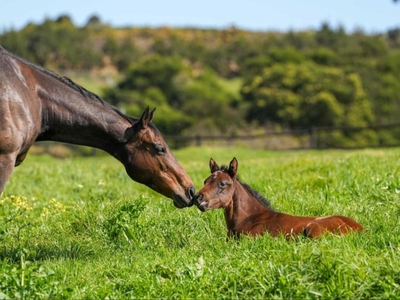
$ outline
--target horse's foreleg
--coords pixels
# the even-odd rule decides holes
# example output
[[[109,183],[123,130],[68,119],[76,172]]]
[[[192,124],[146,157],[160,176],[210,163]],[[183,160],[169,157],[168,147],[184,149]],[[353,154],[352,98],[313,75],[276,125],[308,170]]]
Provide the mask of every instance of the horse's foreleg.
[[[0,156],[0,195],[1,195],[11,175],[14,168],[16,159],[16,155],[12,154],[3,154],[1,155]]]

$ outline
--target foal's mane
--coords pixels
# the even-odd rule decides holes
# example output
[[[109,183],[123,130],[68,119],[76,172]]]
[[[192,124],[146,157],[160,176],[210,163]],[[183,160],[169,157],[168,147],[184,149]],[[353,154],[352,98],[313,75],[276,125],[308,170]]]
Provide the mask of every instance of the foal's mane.
[[[124,114],[119,110],[105,101],[100,97],[92,92],[88,91],[83,87],[79,85],[69,78],[65,76],[61,76],[54,72],[50,70],[37,65],[19,56],[8,51],[1,46],[0,47],[0,52],[4,52],[8,55],[20,61],[36,70],[45,74],[57,80],[73,89],[81,94],[84,98],[94,100],[98,102],[105,107],[112,110],[130,122],[132,125],[138,121],[137,119],[128,116]]]
[[[236,180],[254,197],[269,210],[274,211],[275,211],[271,205],[270,201],[259,193],[259,192],[256,191],[251,187],[247,184],[240,181],[238,176],[236,176]],[[220,169],[224,172],[227,173],[228,173],[229,167],[222,165]]]

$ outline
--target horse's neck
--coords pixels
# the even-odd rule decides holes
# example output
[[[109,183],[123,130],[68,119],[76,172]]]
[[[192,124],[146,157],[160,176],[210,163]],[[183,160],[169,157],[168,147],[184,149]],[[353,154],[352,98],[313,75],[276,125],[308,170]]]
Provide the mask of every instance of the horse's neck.
[[[54,82],[57,86],[57,90],[49,84],[46,85],[46,89],[39,90],[38,95],[42,103],[42,131],[36,140],[50,140],[94,147],[110,152],[114,151],[109,148],[126,141],[125,132],[132,126],[129,121],[110,107],[105,105],[99,101],[86,97],[74,89],[61,82]],[[49,78],[49,80],[56,81],[58,79]]]
[[[234,181],[235,187],[235,191],[230,205],[224,209],[225,217],[227,225],[229,232],[233,232],[237,230],[242,221],[253,215],[256,215],[261,213],[266,214],[273,214],[274,212],[270,210],[264,205],[245,188],[237,181]]]

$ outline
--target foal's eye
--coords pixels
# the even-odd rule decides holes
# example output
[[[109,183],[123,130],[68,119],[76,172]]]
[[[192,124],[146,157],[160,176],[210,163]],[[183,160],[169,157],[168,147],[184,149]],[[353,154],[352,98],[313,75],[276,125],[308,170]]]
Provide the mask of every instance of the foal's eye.
[[[156,143],[155,142],[154,147],[158,155],[161,155],[166,153],[166,148],[165,148],[160,144]]]
[[[223,188],[227,186],[228,184],[228,182],[226,181],[220,181],[218,184],[220,188]]]

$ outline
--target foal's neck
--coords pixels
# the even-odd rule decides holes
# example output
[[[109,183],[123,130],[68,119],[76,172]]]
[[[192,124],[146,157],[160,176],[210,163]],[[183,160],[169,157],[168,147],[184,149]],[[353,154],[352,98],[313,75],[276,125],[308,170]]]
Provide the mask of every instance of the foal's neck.
[[[268,209],[264,204],[253,195],[238,181],[234,181],[234,185],[235,191],[232,198],[230,205],[224,208],[225,219],[227,224],[229,235],[235,235],[240,232],[240,226],[243,221],[244,220],[254,215],[265,214],[272,214],[275,212],[271,209]]]

